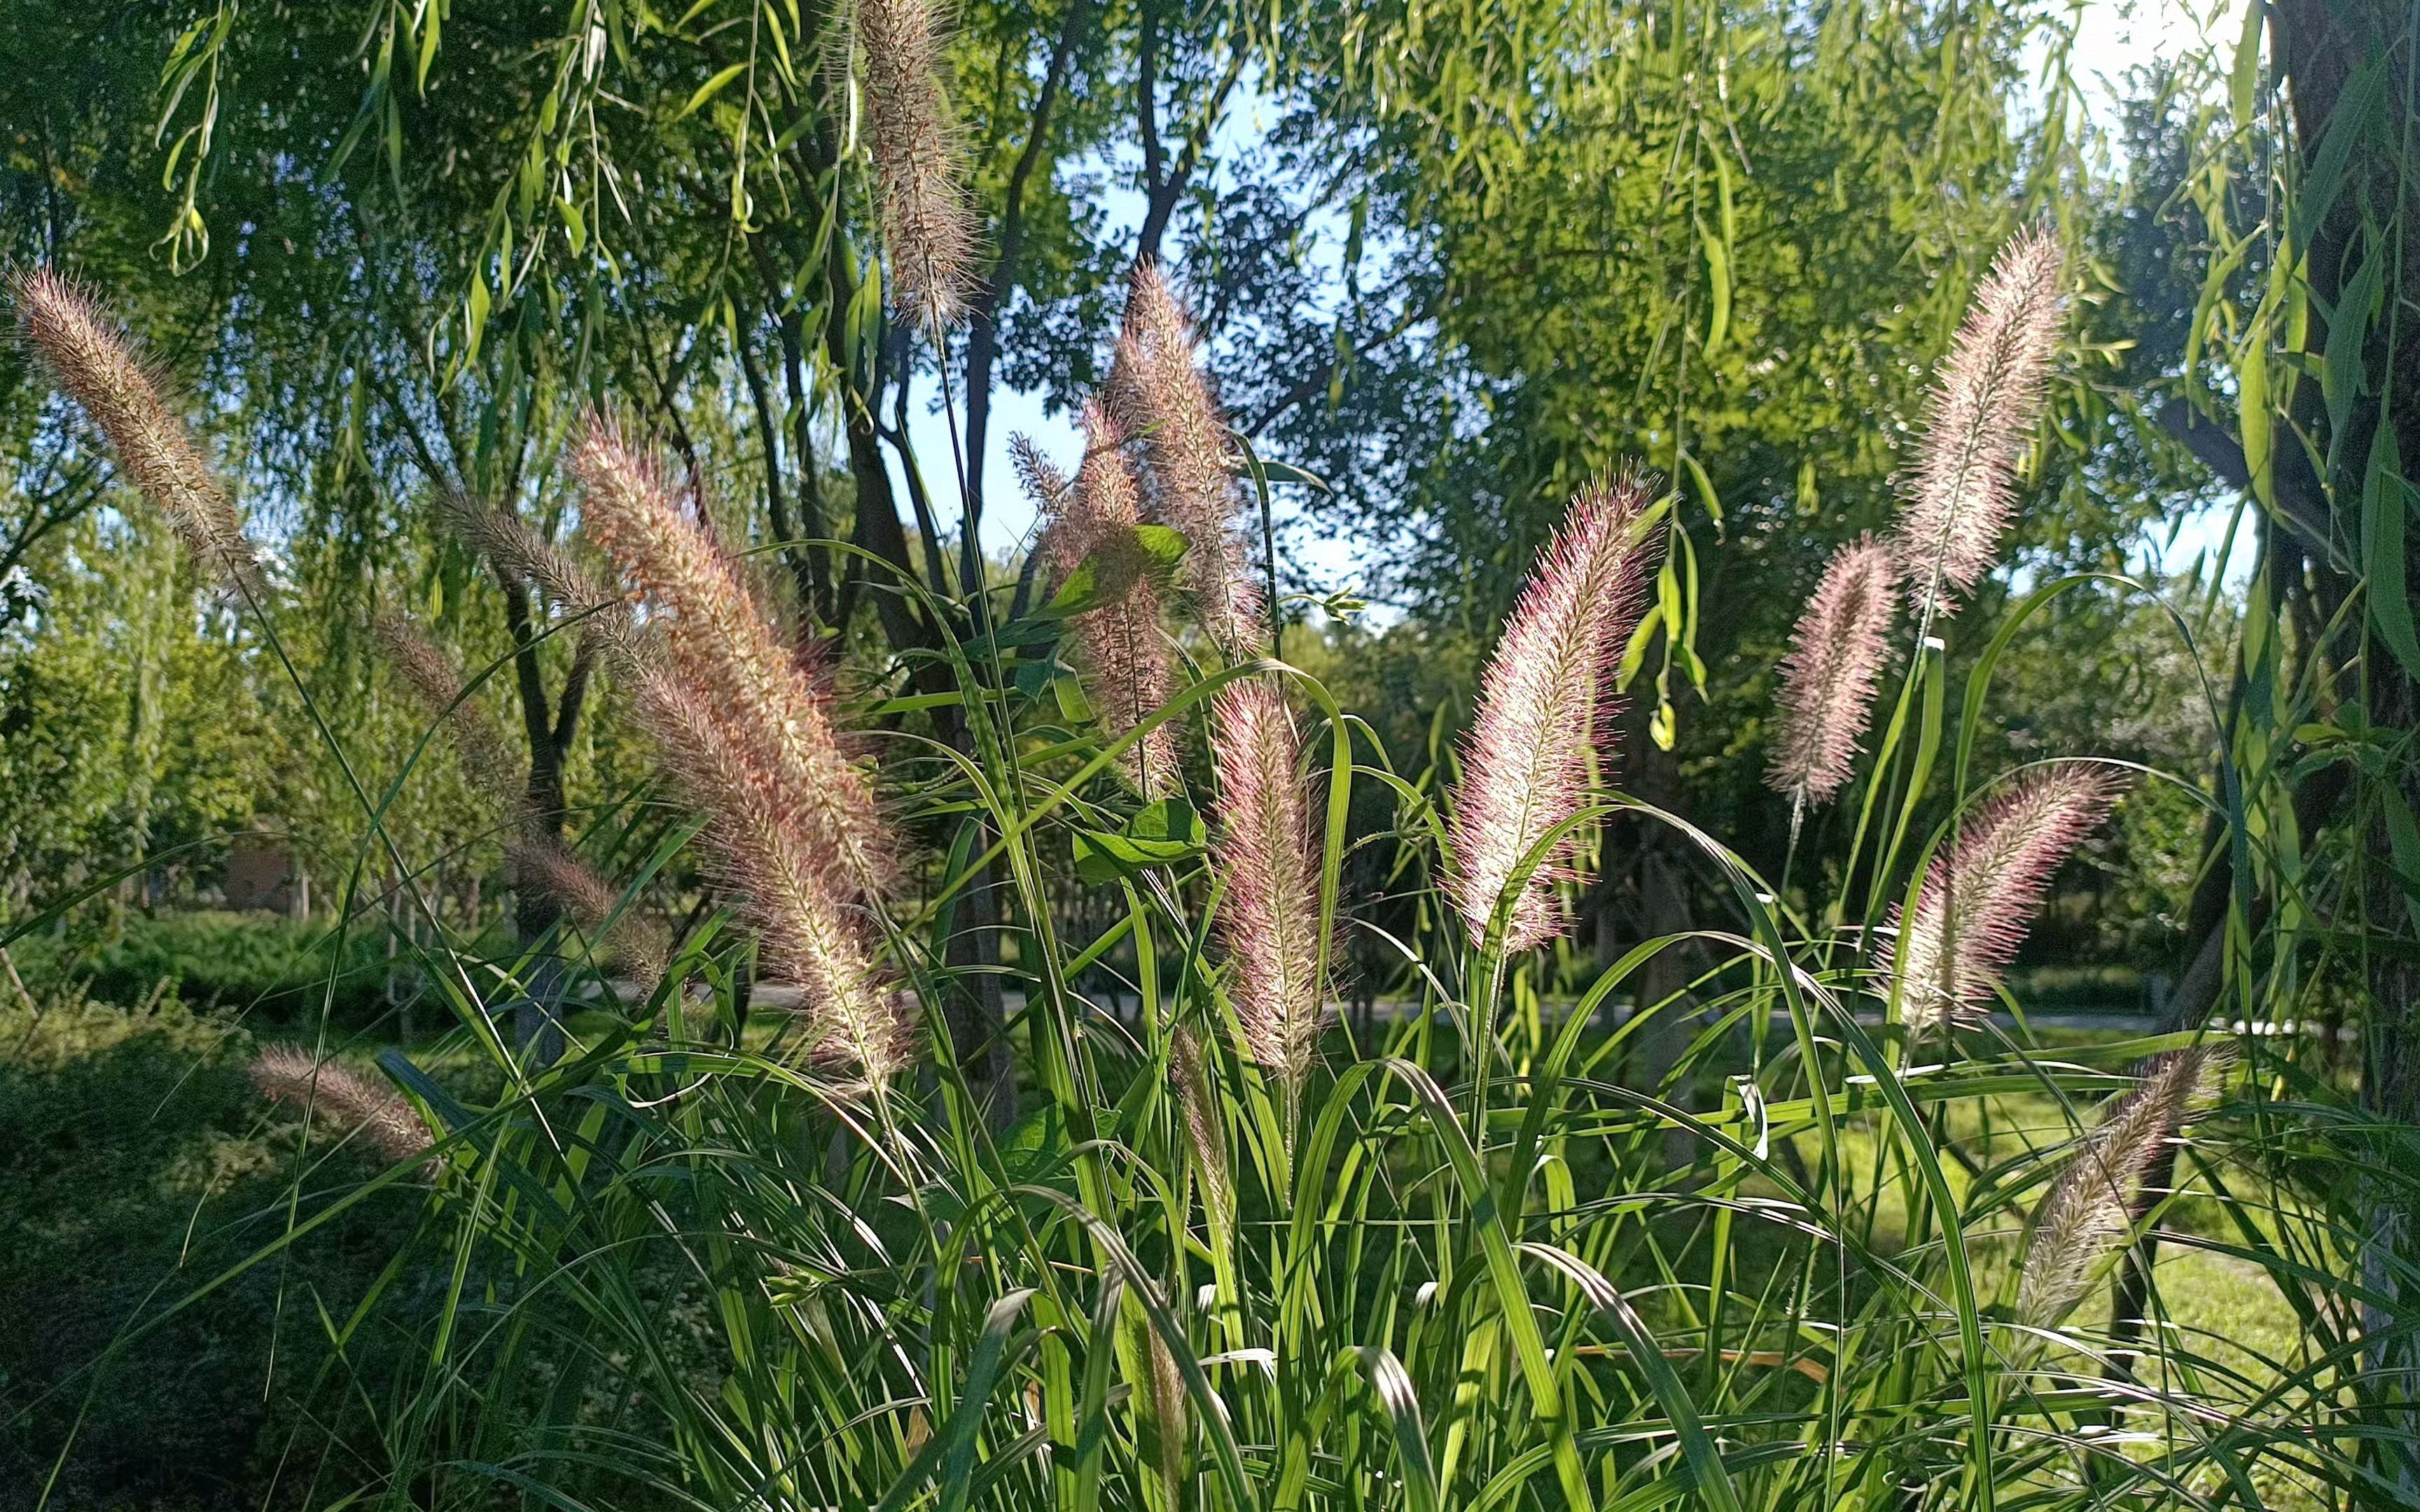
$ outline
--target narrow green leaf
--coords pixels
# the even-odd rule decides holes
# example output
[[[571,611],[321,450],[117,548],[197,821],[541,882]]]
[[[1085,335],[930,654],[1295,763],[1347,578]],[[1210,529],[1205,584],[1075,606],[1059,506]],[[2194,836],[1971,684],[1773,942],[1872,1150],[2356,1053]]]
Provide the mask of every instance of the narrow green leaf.
[[[749,65],[744,61],[727,66],[709,78],[695,90],[674,117],[675,122],[683,119],[696,112],[736,78],[747,71]]]

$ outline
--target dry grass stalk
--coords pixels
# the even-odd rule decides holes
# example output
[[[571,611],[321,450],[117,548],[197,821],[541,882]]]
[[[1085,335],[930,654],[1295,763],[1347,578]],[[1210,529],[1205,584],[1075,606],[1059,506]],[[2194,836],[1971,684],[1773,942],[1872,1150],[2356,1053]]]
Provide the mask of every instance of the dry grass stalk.
[[[1226,686],[1213,701],[1212,752],[1218,788],[1213,860],[1224,883],[1218,927],[1230,962],[1229,990],[1251,1059],[1279,1078],[1295,1098],[1313,1061],[1325,997],[1320,973],[1319,852],[1314,842],[1295,723],[1281,687],[1270,678],[1253,677]]]
[[[1830,799],[1849,779],[1885,655],[1895,578],[1890,551],[1868,534],[1835,552],[1793,632],[1792,646],[1780,665],[1776,730],[1767,779],[1769,786],[1792,798],[1794,810]]]
[[[1132,733],[1172,697],[1176,682],[1163,629],[1165,599],[1134,531],[1141,521],[1138,488],[1121,446],[1124,437],[1101,405],[1088,404],[1084,412],[1086,456],[1073,484],[1053,487],[1039,459],[1020,461],[1048,521],[1042,545],[1053,580],[1063,581],[1089,558],[1094,563],[1104,603],[1075,616],[1072,624],[1087,671],[1087,690],[1105,730],[1113,740]],[[1147,797],[1176,791],[1182,776],[1173,724],[1155,725],[1127,749],[1126,771]]]
[[[2012,513],[2016,468],[2040,419],[2059,334],[2063,251],[2047,226],[2019,234],[2003,251],[1980,286],[1938,375],[1919,458],[1909,480],[1907,503],[1894,543],[1901,575],[1910,587],[1926,632],[1935,615],[1955,612],[1955,599],[1989,571]]]
[[[2230,1057],[2225,1045],[2205,1044],[2167,1053],[2144,1063],[2136,1088],[2111,1103],[2095,1130],[2086,1135],[2037,1210],[2021,1277],[2017,1311],[2020,1321],[2038,1328],[2055,1325],[2082,1298],[2102,1262],[2131,1231],[2146,1180],[2163,1149],[2222,1075]]]
[[[1473,729],[1463,745],[1450,828],[1454,856],[1446,888],[1474,944],[1482,941],[1501,898],[1531,851],[1582,808],[1593,762],[1609,732],[1613,668],[1637,623],[1652,548],[1638,539],[1637,522],[1649,501],[1645,482],[1626,475],[1607,486],[1590,485],[1577,492],[1564,525],[1541,553],[1485,668]],[[1574,833],[1556,844],[1521,887],[1505,921],[1504,946],[1508,952],[1528,949],[1555,937],[1565,927],[1555,887],[1568,876],[1578,836]]]
[[[860,0],[857,29],[864,50],[871,147],[876,164],[884,238],[892,256],[893,304],[937,333],[963,318],[972,292],[976,241],[973,210],[962,180],[962,155],[943,85],[944,27],[936,0]]]
[[[247,1070],[256,1088],[270,1101],[302,1110],[314,1109],[348,1132],[356,1131],[392,1163],[426,1157],[434,1143],[430,1130],[414,1109],[398,1095],[337,1062],[319,1063],[297,1046],[278,1044],[263,1049]]]
[[[1228,428],[1204,376],[1194,361],[1195,335],[1190,319],[1159,266],[1146,263],[1135,274],[1109,381],[1109,409],[1123,435],[1139,442],[1150,488],[1151,517],[1182,532],[1190,544],[1182,573],[1204,628],[1225,655],[1236,658],[1259,655],[1265,641],[1265,608],[1251,561],[1234,529],[1240,497],[1228,463]]]
[[[2008,964],[2014,959],[2055,871],[2085,835],[2104,816],[2119,793],[2119,782],[2103,769],[2083,763],[2060,763],[2029,772],[1964,824],[1948,848],[1934,856],[1920,886],[1913,919],[1902,920],[1896,906],[1890,918],[1897,943],[1884,951],[1883,970],[1902,977],[1902,1018],[1912,1033],[1921,1033],[1946,1022],[1968,1020],[1987,1010]]]
[[[163,382],[91,294],[54,270],[45,268],[17,276],[12,287],[22,336],[43,359],[61,385],[105,434],[129,479],[164,516],[206,575],[239,591],[257,594],[262,585],[259,563],[232,504],[180,420],[171,413],[163,397]]]

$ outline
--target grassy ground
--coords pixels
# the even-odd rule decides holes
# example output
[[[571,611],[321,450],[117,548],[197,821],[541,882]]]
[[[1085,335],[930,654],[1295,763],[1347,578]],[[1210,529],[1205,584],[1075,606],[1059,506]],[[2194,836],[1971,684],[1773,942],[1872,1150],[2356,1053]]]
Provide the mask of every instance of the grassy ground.
[[[310,1441],[314,1375],[327,1352],[321,1315],[340,1316],[374,1277],[413,1219],[419,1196],[408,1189],[380,1195],[304,1243],[288,1262],[253,1269],[192,1308],[167,1317],[169,1304],[284,1230],[288,1201],[318,1202],[328,1185],[357,1181],[377,1170],[372,1156],[348,1151],[315,1168],[301,1193],[293,1183],[301,1124],[264,1106],[242,1075],[254,1038],[228,1014],[194,1011],[172,995],[133,1010],[69,996],[51,996],[38,1019],[18,1003],[0,1011],[0,1200],[11,1236],[0,1255],[0,1510],[32,1506],[56,1473],[51,1505],[73,1509],[259,1507],[288,1443]],[[122,1329],[140,1319],[156,1325],[113,1360],[103,1358]]]
[[[423,1195],[411,1185],[381,1193],[278,1262],[247,1272],[189,1310],[162,1319],[167,1304],[282,1231],[291,1203],[309,1209],[378,1168],[370,1154],[342,1150],[296,1182],[301,1124],[254,1096],[241,1070],[267,1028],[228,1011],[195,1011],[172,995],[125,1008],[67,995],[53,996],[38,1018],[17,1004],[0,1011],[0,1196],[20,1242],[0,1249],[0,1316],[24,1322],[0,1331],[0,1512],[33,1506],[72,1431],[52,1505],[81,1509],[262,1507],[300,1500],[321,1473],[348,1485],[343,1450],[323,1464],[324,1443],[358,1430],[352,1406],[377,1392],[383,1335],[357,1337],[343,1390],[321,1379],[328,1329],[371,1284],[416,1215]],[[2294,1311],[2266,1273],[2244,1261],[2170,1244],[2159,1269],[2160,1302],[2201,1353],[2236,1367],[2248,1398],[2303,1347]],[[2046,1094],[1947,1103],[1941,1131],[1966,1159],[1950,1169],[1962,1197],[1978,1171],[2071,1137],[2071,1114]],[[1987,1294],[2004,1295],[2022,1225],[2012,1214],[1978,1245]],[[2253,1472],[2273,1506],[2319,1505],[2273,1463]],[[442,1080],[475,1079],[474,1059],[421,1045],[414,1057]],[[2172,1226],[2222,1238],[2215,1204],[2184,1202],[2170,1211]],[[1884,1152],[1870,1124],[1851,1129],[1843,1150],[1854,1167],[1869,1171]],[[1905,1232],[1895,1183],[1885,1182],[1874,1231],[1885,1248]],[[137,1319],[154,1326],[102,1369],[88,1369]]]

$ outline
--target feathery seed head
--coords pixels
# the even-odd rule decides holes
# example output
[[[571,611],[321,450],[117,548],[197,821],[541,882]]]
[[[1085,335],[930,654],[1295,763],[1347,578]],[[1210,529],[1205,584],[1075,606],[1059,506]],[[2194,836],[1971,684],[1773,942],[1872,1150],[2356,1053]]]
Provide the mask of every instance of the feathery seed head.
[[[431,716],[441,718],[471,780],[499,808],[519,817],[520,837],[506,847],[516,887],[531,889],[551,899],[582,930],[594,935],[604,928],[621,901],[619,892],[559,840],[533,809],[527,785],[516,778],[527,764],[512,751],[501,730],[478,704],[463,697],[463,686],[450,657],[404,616],[391,611],[379,616],[376,632],[386,656]],[[669,944],[656,925],[632,909],[614,921],[607,942],[632,975],[644,980],[660,975]]]
[[[1064,474],[1042,453],[1030,436],[1020,432],[1011,435],[1010,443],[1012,465],[1022,488],[1040,514],[1047,515],[1057,507],[1069,484]]]
[[[1792,647],[1780,664],[1776,728],[1767,778],[1769,785],[1800,805],[1828,800],[1848,780],[1885,655],[1894,584],[1893,560],[1888,548],[1867,534],[1835,553],[1793,631]]]
[[[404,615],[391,611],[379,614],[375,629],[381,651],[429,716],[442,721],[442,730],[459,756],[464,775],[491,801],[511,810],[526,807],[526,791],[513,775],[526,764],[514,757],[501,729],[477,702],[465,697],[462,681],[449,656]]]
[[[1139,441],[1150,491],[1151,517],[1182,532],[1190,544],[1182,573],[1205,629],[1225,655],[1238,659],[1258,654],[1264,638],[1264,608],[1249,556],[1234,530],[1239,496],[1227,462],[1227,424],[1193,354],[1195,335],[1191,321],[1158,264],[1147,262],[1135,272],[1109,380],[1107,411],[1124,436]]]
[[[41,355],[60,384],[105,434],[130,481],[160,510],[206,574],[238,591],[257,593],[261,586],[260,566],[231,503],[180,420],[170,412],[162,395],[162,384],[94,297],[68,277],[47,268],[16,276],[12,289],[23,338]]]
[[[604,948],[620,969],[641,983],[656,980],[663,975],[672,944],[667,929],[634,906],[624,908],[622,892],[556,836],[533,827],[530,833],[507,849],[515,886],[535,891],[553,901],[570,921]]]
[[[1171,1031],[1170,1042],[1170,1072],[1195,1165],[1199,1170],[1205,1210],[1218,1227],[1231,1228],[1236,1208],[1224,1131],[1202,1041],[1190,1026],[1180,1025]]]
[[[1609,733],[1613,671],[1637,620],[1653,548],[1639,539],[1638,521],[1649,501],[1649,486],[1637,475],[1623,475],[1609,485],[1586,486],[1575,495],[1565,522],[1540,554],[1484,671],[1473,728],[1461,748],[1462,769],[1450,830],[1455,854],[1445,887],[1474,944],[1482,941],[1499,900],[1534,847],[1582,808],[1593,758]],[[1508,951],[1526,949],[1553,938],[1564,926],[1554,887],[1568,874],[1576,835],[1557,844],[1524,883],[1507,918],[1503,945]]]
[[[1983,1012],[2027,931],[2054,873],[2078,842],[2103,818],[2118,795],[2121,784],[2104,769],[2079,761],[2036,768],[1989,803],[1962,825],[1947,850],[1936,855],[1923,877],[1913,918],[1902,919],[1896,905],[1891,916],[1895,942],[1884,949],[1883,970],[1901,976],[1902,1017],[1912,1034]]]
[[[827,692],[780,637],[754,590],[707,527],[679,505],[662,471],[601,418],[593,418],[570,465],[584,488],[583,526],[616,562],[645,605],[660,618],[670,672],[709,703],[723,727],[726,741],[748,748],[750,760],[796,792],[814,841],[836,854],[852,887],[872,896],[887,891],[893,875],[892,851],[865,775],[843,749],[831,720]]]
[[[1087,674],[1086,687],[1106,732],[1114,739],[1130,734],[1172,697],[1176,680],[1162,628],[1164,594],[1134,532],[1140,520],[1139,493],[1115,421],[1095,402],[1083,410],[1087,450],[1074,483],[1042,494],[1049,480],[1040,470],[1035,475],[1037,501],[1047,498],[1044,548],[1053,580],[1063,581],[1089,558],[1093,563],[1103,602],[1075,616],[1073,625]],[[1166,795],[1178,785],[1181,770],[1173,725],[1163,723],[1151,728],[1128,750],[1126,772],[1146,795]]]
[[[2054,1325],[2082,1298],[2102,1260],[2121,1242],[2132,1226],[2144,1183],[2161,1151],[2223,1076],[2231,1056],[2224,1044],[2207,1043],[2154,1057],[2139,1069],[2137,1087],[2110,1104],[2096,1129],[2086,1135],[2037,1210],[2019,1285],[2018,1318],[2032,1327]]]
[[[2022,233],[2008,244],[1980,285],[1936,378],[1919,457],[1906,484],[1907,501],[1894,541],[1900,569],[1925,625],[1956,609],[1953,592],[1963,593],[1989,570],[2013,509],[2014,471],[2040,418],[2061,327],[2062,249],[2047,225]]]
[[[873,955],[870,923],[843,856],[830,841],[819,796],[801,788],[758,739],[690,687],[670,664],[643,671],[636,690],[636,709],[686,796],[710,821],[705,836],[708,872],[758,935],[760,962],[767,978],[799,984],[814,1031],[812,1053],[830,1063],[854,1063],[876,1088],[893,1078],[913,1057],[913,1031],[901,998],[890,989]]]
[[[860,0],[857,29],[864,51],[871,147],[876,169],[884,238],[892,256],[893,306],[918,319],[930,332],[938,333],[964,317],[973,289],[976,235],[972,207],[962,180],[962,153],[942,82],[944,28],[936,0]]]
[[[1269,678],[1250,677],[1226,686],[1213,701],[1212,752],[1218,786],[1213,859],[1226,885],[1218,925],[1231,965],[1230,991],[1249,1056],[1297,1095],[1314,1058],[1326,986],[1318,978],[1321,950],[1318,937],[1320,851],[1314,841],[1300,763],[1301,742],[1281,686]]]
[[[355,1130],[392,1163],[426,1156],[434,1143],[428,1127],[406,1101],[366,1077],[336,1062],[320,1063],[295,1045],[273,1044],[261,1051],[247,1071],[256,1089],[269,1100],[302,1110],[315,1109],[348,1132]]]
[[[612,614],[598,612],[620,603],[621,599],[563,548],[537,536],[522,520],[509,511],[492,506],[466,493],[448,490],[439,496],[440,510],[465,540],[506,577],[533,583],[566,613],[591,616],[584,624],[610,633],[614,627]]]

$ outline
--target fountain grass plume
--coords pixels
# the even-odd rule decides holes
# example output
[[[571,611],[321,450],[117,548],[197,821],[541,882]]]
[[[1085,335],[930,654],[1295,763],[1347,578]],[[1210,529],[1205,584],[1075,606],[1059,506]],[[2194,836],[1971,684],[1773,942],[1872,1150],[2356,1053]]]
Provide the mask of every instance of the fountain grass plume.
[[[232,504],[180,419],[171,413],[163,396],[166,383],[89,291],[53,269],[44,268],[15,276],[11,287],[23,340],[40,355],[60,384],[106,436],[128,479],[162,512],[206,575],[244,594],[257,595],[262,586],[259,563]]]
[[[526,786],[512,776],[528,764],[512,751],[501,728],[481,704],[465,695],[464,684],[451,657],[405,615],[387,610],[377,617],[374,633],[384,656],[429,716],[442,721],[441,730],[458,756],[465,777],[491,801],[512,811],[526,809]]]
[[[1172,697],[1176,680],[1163,629],[1164,600],[1159,580],[1134,531],[1140,521],[1139,491],[1123,448],[1118,424],[1099,403],[1088,403],[1083,412],[1086,454],[1074,482],[1036,499],[1050,498],[1043,544],[1053,582],[1063,582],[1089,560],[1100,602],[1073,617],[1073,625],[1086,672],[1086,689],[1107,733],[1115,740],[1132,733]],[[1152,727],[1128,748],[1125,770],[1146,796],[1166,795],[1181,785],[1181,766],[1173,726],[1165,722]],[[1047,485],[1047,478],[1036,474],[1033,485]]]
[[[1450,832],[1454,853],[1445,887],[1474,945],[1483,939],[1499,901],[1530,852],[1582,807],[1593,764],[1610,731],[1613,671],[1641,610],[1642,588],[1653,553],[1637,528],[1649,501],[1649,485],[1635,474],[1580,488],[1560,529],[1540,554],[1484,671],[1473,728],[1463,743]],[[1555,888],[1567,876],[1578,838],[1575,833],[1558,843],[1523,883],[1504,926],[1507,952],[1529,949],[1555,937],[1565,927]]]
[[[1987,1010],[2004,972],[2022,944],[2054,873],[2078,842],[2106,815],[2122,786],[2106,769],[2078,761],[2034,768],[1966,822],[1947,848],[1934,856],[1921,884],[1913,918],[1902,919],[1896,904],[1890,918],[1895,943],[1885,948],[1880,966],[1901,979],[1902,1017],[1912,1034],[1947,1022],[1969,1021]]]
[[[660,976],[670,943],[657,924],[631,909],[617,915],[622,894],[565,843],[534,806],[526,782],[514,779],[528,764],[510,748],[500,727],[474,700],[465,697],[463,683],[450,656],[405,616],[389,611],[378,617],[376,635],[386,656],[455,748],[468,779],[500,810],[514,816],[518,834],[505,847],[515,884],[551,899],[581,930],[606,942],[619,964],[644,981]]]
[[[894,880],[893,853],[865,773],[845,752],[830,717],[827,691],[779,636],[759,594],[707,527],[679,506],[660,469],[601,417],[593,417],[572,456],[572,470],[583,486],[583,529],[602,546],[661,624],[665,659],[671,671],[715,711],[727,741],[749,747],[751,759],[797,795],[799,815],[813,842],[834,853],[855,890],[880,897]]]
[[[855,1064],[876,1088],[892,1079],[913,1060],[914,1030],[905,1006],[876,961],[873,920],[841,856],[829,844],[817,795],[801,791],[788,772],[709,698],[664,664],[646,669],[636,681],[637,713],[658,744],[665,766],[691,804],[709,820],[703,838],[708,874],[758,936],[760,971],[767,978],[800,987],[811,1029],[810,1055],[826,1064]]]
[[[273,1044],[260,1051],[246,1072],[256,1089],[268,1100],[302,1110],[315,1110],[348,1132],[355,1131],[392,1163],[426,1157],[433,1145],[431,1131],[416,1111],[400,1096],[338,1062],[319,1062],[295,1045]]]
[[[1109,409],[1123,435],[1140,443],[1153,519],[1180,531],[1190,545],[1181,572],[1204,628],[1225,655],[1238,659],[1258,655],[1265,640],[1264,608],[1252,565],[1234,527],[1240,497],[1228,463],[1228,428],[1204,375],[1194,361],[1195,332],[1179,298],[1157,263],[1144,263],[1135,273],[1108,384]]]
[[[1048,521],[1054,512],[1060,508],[1071,485],[1064,473],[1042,453],[1031,436],[1018,431],[1011,436],[1009,446],[1013,470],[1023,490],[1046,522],[1042,541],[1048,541]]]
[[[1310,817],[1299,733],[1280,684],[1256,675],[1225,686],[1213,700],[1211,747],[1218,789],[1212,859],[1224,887],[1217,924],[1230,964],[1228,988],[1249,1058],[1280,1080],[1293,1103],[1313,1061],[1325,997],[1318,933],[1320,861]]]
[[[1926,634],[1934,616],[1955,612],[1956,599],[1990,569],[2013,509],[2016,467],[2040,420],[2061,326],[2062,249],[2047,225],[2022,232],[2006,246],[1979,287],[1937,376],[1918,459],[1906,483],[1906,503],[1893,544]]]
[[[626,906],[623,892],[554,834],[535,829],[506,849],[516,886],[528,887],[553,901],[582,931],[604,947],[616,968],[643,984],[659,980],[666,968],[673,942],[668,928],[633,905]]]
[[[2017,1317],[2035,1328],[2054,1326],[2082,1298],[2104,1258],[2124,1241],[2144,1195],[2142,1187],[2164,1149],[2223,1074],[2231,1057],[2226,1045],[2207,1042],[2154,1057],[2138,1070],[2138,1086],[2111,1103],[2095,1129],[2081,1139],[2074,1153],[2037,1209],[2020,1277]]]
[[[531,583],[566,612],[584,616],[584,623],[609,631],[613,624],[613,615],[598,612],[620,605],[624,600],[562,548],[540,538],[518,516],[488,504],[468,493],[449,490],[440,496],[440,509],[455,529],[507,579]]]
[[[864,52],[870,147],[875,161],[884,239],[892,256],[892,305],[938,334],[964,317],[973,291],[977,237],[972,206],[963,181],[963,152],[943,85],[944,26],[937,0],[859,0],[857,31]]]
[[[1769,786],[1792,799],[1793,821],[1807,804],[1828,801],[1849,779],[1885,658],[1895,579],[1891,551],[1868,534],[1835,552],[1794,629],[1791,648],[1780,664],[1776,727],[1767,776]]]
[[[1218,1100],[1201,1039],[1189,1025],[1178,1025],[1171,1031],[1169,1069],[1187,1140],[1201,1181],[1204,1209],[1217,1227],[1232,1228],[1235,1211],[1235,1196]]]

